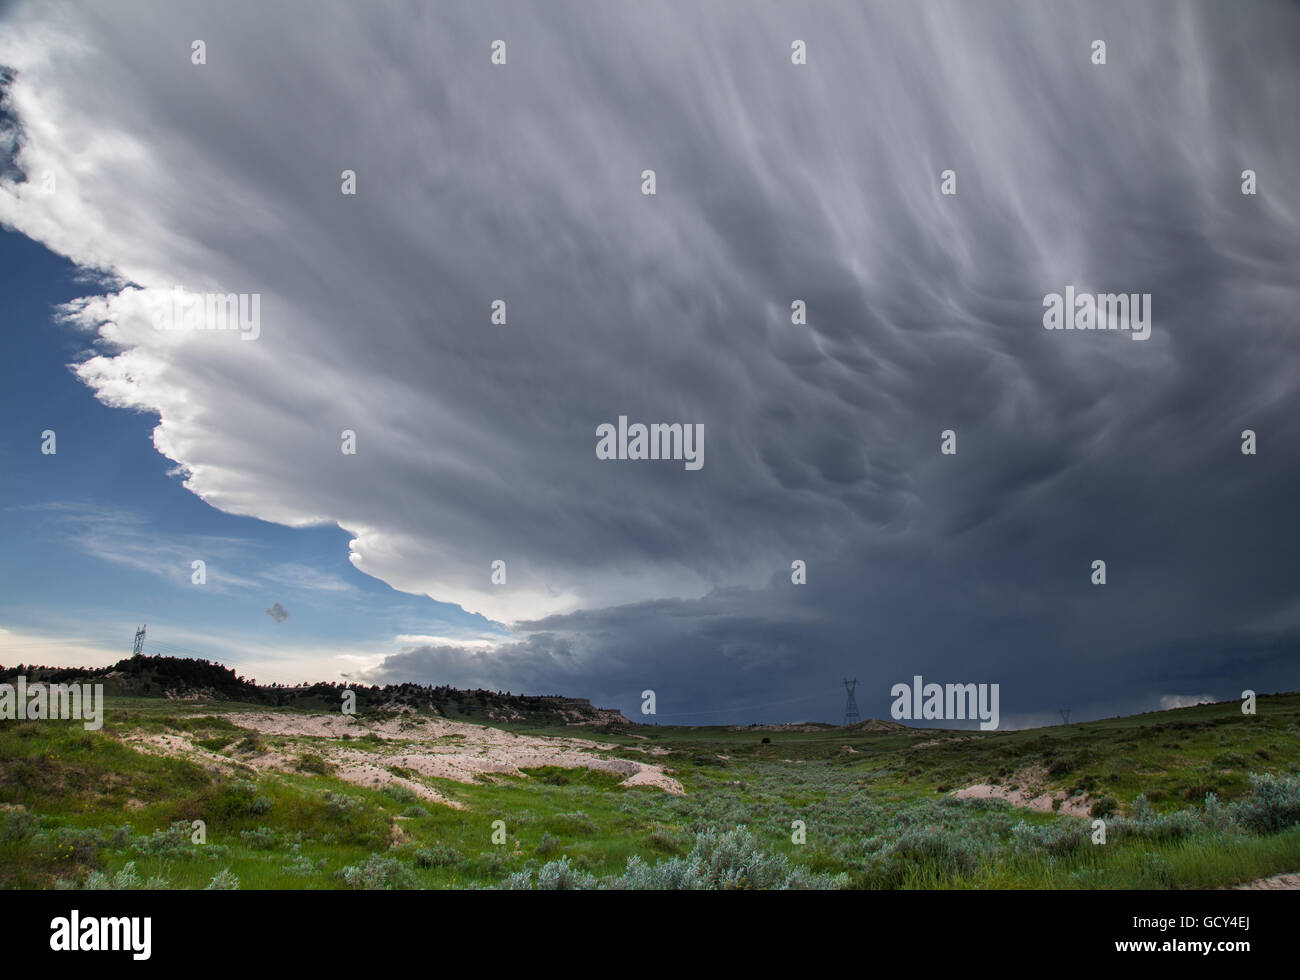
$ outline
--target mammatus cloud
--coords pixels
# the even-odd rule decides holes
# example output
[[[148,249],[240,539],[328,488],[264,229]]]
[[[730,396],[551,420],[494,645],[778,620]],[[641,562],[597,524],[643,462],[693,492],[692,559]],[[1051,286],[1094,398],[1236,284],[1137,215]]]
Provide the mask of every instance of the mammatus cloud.
[[[10,111],[20,124],[15,173],[0,179],[0,221],[125,284],[65,311],[92,345],[76,372],[105,404],[158,413],[155,447],[185,469],[187,487],[217,508],[294,526],[333,521],[353,534],[352,562],[390,584],[517,624],[519,640],[492,653],[417,645],[387,667],[533,677],[635,692],[648,672],[683,691],[683,710],[838,681],[840,669],[877,672],[879,689],[918,672],[1003,681],[1003,715],[1016,713],[1008,686],[1050,705],[1068,678],[1090,677],[1104,704],[1102,669],[1128,676],[1167,644],[1213,634],[1249,646],[1283,634],[1256,635],[1294,602],[1295,322],[1300,201],[1290,179],[1300,142],[1294,119],[1300,15],[1292,5],[1259,5],[1246,17],[1213,4],[929,4],[795,10],[779,4],[512,7],[507,26],[481,7],[322,11],[234,4],[219,24],[187,6],[16,4],[0,37]],[[1042,329],[1044,295],[1150,293],[1151,338]],[[597,459],[597,428],[618,418],[704,426],[706,464]],[[153,313],[178,285],[191,294],[260,296],[257,340],[233,330],[154,330]],[[1217,679],[1232,687],[1241,662],[1220,650]],[[1237,451],[1243,428],[1261,434],[1257,456]],[[508,64],[491,65],[490,42],[506,34]],[[1090,562],[1108,561],[1108,585],[1090,585]],[[1245,168],[1260,175],[1257,195],[1239,192]],[[791,561],[807,562],[807,585],[791,585]],[[791,64],[791,40],[806,41],[808,64]],[[1095,38],[1110,44],[1104,66],[1089,58]],[[942,431],[956,432],[956,455],[940,454]],[[356,195],[341,194],[343,170],[356,172]],[[656,195],[641,194],[644,170],[656,171]],[[1170,675],[1143,696],[1186,686]]]

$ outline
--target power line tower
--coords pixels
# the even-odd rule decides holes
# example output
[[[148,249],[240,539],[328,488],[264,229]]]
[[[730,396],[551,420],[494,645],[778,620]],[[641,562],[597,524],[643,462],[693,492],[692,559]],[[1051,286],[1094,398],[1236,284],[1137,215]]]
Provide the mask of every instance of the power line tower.
[[[145,638],[146,626],[142,626],[136,631],[133,648],[133,656],[142,656],[143,648],[143,643]]]
[[[846,689],[847,695],[844,722],[845,726],[858,723],[860,719],[858,708],[856,702],[854,693],[857,683],[856,679],[845,679],[843,683]]]
[[[1065,725],[1070,725],[1070,719],[1072,708],[1067,706],[1057,708]]]

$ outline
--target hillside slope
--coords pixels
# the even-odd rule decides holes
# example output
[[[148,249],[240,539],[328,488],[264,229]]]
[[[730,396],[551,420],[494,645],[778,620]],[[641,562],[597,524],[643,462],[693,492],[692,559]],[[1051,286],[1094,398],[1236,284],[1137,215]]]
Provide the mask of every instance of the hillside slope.
[[[205,660],[160,656],[134,656],[104,668],[55,668],[39,666],[0,667],[0,683],[9,682],[21,674],[31,683],[103,683],[106,694],[130,697],[163,697],[182,700],[226,701],[318,711],[339,709],[344,691],[355,692],[358,711],[408,708],[424,710],[443,717],[500,721],[524,721],[541,725],[631,725],[618,710],[593,707],[587,699],[551,695],[531,696],[481,690],[466,691],[444,686],[406,684],[378,686],[321,682],[302,686],[258,685],[223,665]]]
[[[291,888],[592,887],[1130,888],[1227,887],[1300,870],[1300,694],[1261,697],[1254,717],[1230,703],[1020,732],[929,731],[892,725],[721,727],[627,726],[561,730],[547,720],[478,724],[374,697],[354,716],[258,702],[137,695],[110,697],[102,731],[86,731],[76,722],[0,722],[0,884],[25,887],[263,887]]]

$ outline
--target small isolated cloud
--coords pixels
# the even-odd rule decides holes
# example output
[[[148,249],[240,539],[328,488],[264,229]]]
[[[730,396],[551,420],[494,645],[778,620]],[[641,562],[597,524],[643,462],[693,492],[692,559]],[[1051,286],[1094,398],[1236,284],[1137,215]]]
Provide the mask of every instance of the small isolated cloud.
[[[1209,695],[1165,695],[1160,698],[1160,706],[1162,710],[1168,710],[1189,707],[1204,704],[1212,704],[1217,699]]]
[[[276,623],[280,623],[289,618],[291,614],[280,603],[276,602],[273,606],[265,610],[266,614],[272,617]]]

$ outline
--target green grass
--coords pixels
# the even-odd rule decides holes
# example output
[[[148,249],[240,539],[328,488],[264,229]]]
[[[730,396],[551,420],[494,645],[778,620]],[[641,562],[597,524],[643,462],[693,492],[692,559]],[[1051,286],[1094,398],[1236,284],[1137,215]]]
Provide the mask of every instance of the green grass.
[[[1208,792],[1229,804],[1251,794],[1250,775],[1300,773],[1300,694],[1260,697],[1254,718],[1233,703],[1021,732],[869,731],[824,726],[810,731],[660,726],[569,731],[616,745],[599,755],[630,757],[630,747],[665,749],[665,755],[635,755],[668,766],[688,791],[680,798],[649,787],[623,788],[620,776],[594,769],[537,768],[468,782],[424,778],[398,765],[389,770],[453,800],[457,808],[418,798],[409,790],[360,786],[337,779],[330,754],[343,746],[385,752],[390,742],[366,732],[347,740],[257,735],[230,722],[228,715],[260,706],[110,697],[102,731],[88,733],[76,722],[0,722],[0,885],[19,888],[85,884],[94,871],[112,875],[132,864],[140,880],[163,879],[175,888],[203,888],[225,868],[246,888],[336,888],[391,884],[422,888],[493,886],[562,859],[569,870],[613,881],[635,857],[649,863],[689,857],[700,835],[747,826],[756,849],[812,874],[843,875],[851,887],[954,888],[1218,888],[1265,875],[1300,870],[1300,825],[1261,834],[1217,823],[1201,809]],[[1002,803],[945,799],[947,791],[979,782],[1012,783],[1028,771],[1042,774],[1042,788],[1109,800],[1107,844],[1092,844],[1090,821],[1014,809]],[[123,737],[177,733],[225,759],[225,769],[135,751]],[[258,775],[245,761],[267,750],[291,759],[291,772]],[[496,725],[524,735],[557,735],[555,726]],[[189,842],[194,820],[206,823],[206,844]],[[806,843],[791,841],[793,821],[806,825]],[[492,841],[497,820],[505,822],[505,844]]]

